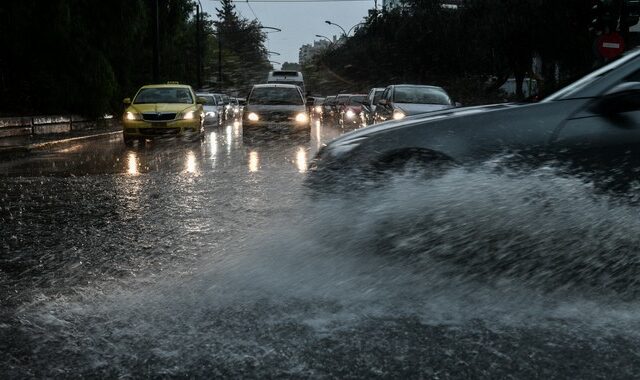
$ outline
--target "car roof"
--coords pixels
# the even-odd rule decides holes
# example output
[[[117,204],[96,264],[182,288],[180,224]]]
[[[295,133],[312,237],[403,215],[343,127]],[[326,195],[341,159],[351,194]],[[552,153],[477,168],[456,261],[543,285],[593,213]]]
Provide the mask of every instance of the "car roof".
[[[430,85],[424,85],[406,84],[399,84],[395,85],[391,85],[394,87],[407,87],[426,88],[430,88],[435,89],[444,90],[442,87]]]
[[[350,97],[364,97],[368,96],[368,94],[351,94]]]
[[[191,85],[177,84],[148,84],[150,85],[145,85],[140,88],[182,88],[191,89]]]
[[[299,86],[291,84],[269,83],[270,84],[258,84],[253,86],[253,88],[263,88],[270,87],[289,88],[299,88]]]

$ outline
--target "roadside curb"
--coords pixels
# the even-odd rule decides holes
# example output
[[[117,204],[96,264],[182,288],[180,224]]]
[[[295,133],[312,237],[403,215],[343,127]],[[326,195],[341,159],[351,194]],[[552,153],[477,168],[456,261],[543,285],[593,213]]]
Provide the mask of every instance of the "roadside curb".
[[[96,139],[114,135],[121,134],[122,130],[117,130],[115,131],[105,132],[83,136],[72,137],[47,141],[25,145],[0,148],[0,155],[13,154],[17,153],[20,154],[26,154],[33,151],[41,150],[60,145],[86,140]]]

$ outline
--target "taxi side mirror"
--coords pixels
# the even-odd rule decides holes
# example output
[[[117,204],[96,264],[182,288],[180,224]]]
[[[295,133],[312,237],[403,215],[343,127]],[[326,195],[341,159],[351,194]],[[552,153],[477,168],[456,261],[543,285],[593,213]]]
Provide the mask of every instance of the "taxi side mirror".
[[[123,101],[123,103],[126,105],[130,105],[131,103],[131,99],[127,97],[128,98],[124,98]]]
[[[197,97],[196,99],[196,103],[199,104],[206,104],[207,100],[203,97]]]
[[[626,82],[616,86],[608,91],[595,102],[594,111],[606,115],[612,115],[627,112],[640,110],[640,82]]]
[[[378,101],[378,105],[385,106],[388,104],[387,100],[385,99],[381,99]]]

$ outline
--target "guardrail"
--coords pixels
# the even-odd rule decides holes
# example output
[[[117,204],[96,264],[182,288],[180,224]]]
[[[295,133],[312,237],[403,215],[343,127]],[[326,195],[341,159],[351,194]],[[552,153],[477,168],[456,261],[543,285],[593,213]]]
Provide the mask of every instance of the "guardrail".
[[[73,131],[79,131],[112,127],[116,121],[112,116],[107,116],[100,118],[88,118],[76,115],[48,115],[44,116],[0,117],[0,138],[13,136],[38,135],[60,133],[69,133]]]

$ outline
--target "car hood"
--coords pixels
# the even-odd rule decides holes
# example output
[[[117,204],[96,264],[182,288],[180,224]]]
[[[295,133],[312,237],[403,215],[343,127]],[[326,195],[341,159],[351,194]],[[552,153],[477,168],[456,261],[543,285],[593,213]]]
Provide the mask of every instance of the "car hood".
[[[446,118],[460,118],[480,113],[491,112],[508,108],[520,107],[520,104],[512,103],[506,103],[504,104],[498,104],[473,107],[451,108],[426,114],[421,114],[407,117],[401,120],[395,121],[389,121],[356,130],[345,134],[331,142],[330,144],[341,143],[354,139],[358,139],[379,133],[388,130],[414,124],[438,120]]]
[[[401,103],[394,103],[394,108],[402,110],[406,115],[412,115],[430,112],[446,109],[454,107],[450,105],[430,104],[423,104]]]
[[[298,111],[302,112],[306,110],[304,105],[246,105],[244,109],[245,112],[272,112],[276,111],[289,112],[293,112]]]
[[[129,111],[141,113],[158,113],[173,112],[178,113],[196,106],[192,104],[155,104],[134,104],[129,107]]]

